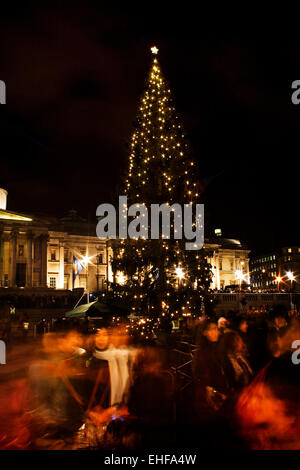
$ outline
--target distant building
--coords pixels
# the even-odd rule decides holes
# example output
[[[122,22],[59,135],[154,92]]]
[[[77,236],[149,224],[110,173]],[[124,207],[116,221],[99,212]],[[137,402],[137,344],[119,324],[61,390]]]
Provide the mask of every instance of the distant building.
[[[279,290],[300,292],[298,279],[300,279],[300,246],[288,246],[274,251],[271,253],[251,257],[250,264],[250,273],[252,287],[259,290]],[[291,273],[295,280],[291,282],[290,275]]]
[[[212,267],[213,276],[211,288],[214,289],[222,290],[227,286],[232,286],[236,285],[241,286],[244,284],[250,284],[249,265],[249,255],[250,251],[238,240],[234,239],[228,239],[218,236],[213,239],[205,240],[204,247],[208,252],[208,261]]]

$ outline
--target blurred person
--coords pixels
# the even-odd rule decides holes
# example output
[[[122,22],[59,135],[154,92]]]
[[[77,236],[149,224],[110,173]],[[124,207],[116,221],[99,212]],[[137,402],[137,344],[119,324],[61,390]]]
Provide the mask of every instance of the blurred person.
[[[239,317],[238,317],[234,323],[235,327],[233,331],[237,332],[238,334],[241,338],[244,344],[247,351],[245,356],[249,356],[250,352],[250,341],[249,328],[249,324],[247,318],[243,316]]]
[[[136,431],[141,437],[141,443],[142,447],[152,447],[164,445],[171,445],[174,441],[173,429],[174,427],[173,403],[175,393],[173,383],[172,375],[165,370],[164,363],[164,356],[161,349],[157,347],[143,347],[138,354],[134,369],[132,384],[130,389],[128,406],[129,412],[137,417]]]
[[[32,393],[31,408],[31,415],[36,437],[38,442],[37,446],[43,446],[43,440],[47,435],[47,440],[53,441],[60,440],[65,445],[70,445],[75,432],[82,423],[83,418],[84,400],[80,395],[78,389],[78,379],[83,373],[82,363],[79,361],[81,349],[82,339],[77,332],[72,332],[65,336],[61,334],[53,333],[46,333],[42,338],[42,344],[41,359],[32,364],[29,371],[29,375]]]
[[[102,328],[97,331],[93,338],[94,346],[90,357],[87,361],[87,365],[89,372],[88,376],[90,383],[90,397],[87,411],[85,421],[78,434],[76,445],[80,448],[92,448],[105,447],[107,444],[109,429],[112,429],[111,422],[116,419],[118,420],[129,414],[126,406],[130,382],[131,364],[133,353],[132,349],[127,346],[128,339],[125,326],[121,325],[110,330]]]
[[[253,376],[253,372],[247,358],[248,353],[247,348],[240,335],[236,332],[228,332],[223,336],[222,353],[222,362],[227,381],[229,387],[235,391],[239,391],[250,383],[251,379]]]
[[[232,436],[231,425],[227,406],[230,390],[224,369],[220,352],[219,342],[221,335],[217,322],[212,320],[206,320],[202,326],[202,334],[200,338],[199,344],[194,354],[192,364],[192,368],[194,380],[194,416],[192,417],[191,428],[192,432],[188,434],[187,444],[192,441],[195,445],[200,440],[206,448],[230,448],[231,444],[236,438]]]
[[[300,365],[295,365],[292,360],[292,355],[294,351],[292,347],[293,341],[300,339],[300,324],[296,322],[286,327],[285,321],[279,320],[279,329],[284,328],[280,335],[272,337],[275,345],[271,345],[272,356],[267,364],[259,373],[251,384],[244,390],[237,403],[236,409],[241,433],[253,449],[274,450],[300,450],[300,408],[299,404],[300,382],[300,375],[297,369]]]
[[[196,389],[196,399],[197,405],[201,406],[202,408],[218,410],[221,406],[226,397],[226,393],[228,388],[226,379],[222,365],[218,345],[219,339],[221,334],[217,323],[212,320],[206,320],[201,326],[199,341],[194,355],[192,364],[193,374],[197,384]]]
[[[283,337],[287,331],[288,325],[285,315],[282,310],[277,310],[273,315],[273,321],[269,329],[268,335],[267,339],[268,347],[272,355],[276,354],[276,352],[279,348],[279,344],[278,343],[281,337]]]

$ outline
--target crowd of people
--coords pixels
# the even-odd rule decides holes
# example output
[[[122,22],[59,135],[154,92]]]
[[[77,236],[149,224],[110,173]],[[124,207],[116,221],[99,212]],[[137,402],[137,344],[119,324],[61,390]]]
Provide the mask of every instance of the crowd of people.
[[[300,390],[299,372],[296,365],[292,363],[293,341],[300,338],[300,324],[298,315],[289,316],[281,307],[271,315],[250,317],[237,315],[233,318],[201,319],[194,329],[194,338],[195,347],[192,363],[197,407],[193,407],[192,413],[196,414],[198,422],[204,424],[205,438],[215,440],[220,432],[231,440],[233,431],[235,443],[242,446],[258,448],[281,448],[287,444],[286,439],[288,435],[293,445],[299,448],[299,442],[295,440],[300,422],[298,416],[300,411],[297,397]],[[277,414],[273,410],[280,404],[281,413]],[[279,432],[284,422],[285,433]],[[225,438],[219,435],[220,441]],[[244,436],[246,440],[239,441]],[[268,408],[269,414],[264,413]],[[283,438],[280,442],[279,434]]]
[[[250,318],[237,315],[232,318],[198,318],[189,329],[191,352],[191,361],[186,361],[188,370],[186,383],[182,382],[173,366],[173,349],[154,344],[141,346],[133,343],[127,333],[125,323],[109,328],[99,328],[92,335],[75,330],[45,333],[29,343],[11,348],[7,364],[0,372],[0,449],[133,449],[179,445],[183,447],[212,448],[282,448],[289,446],[300,449],[300,444],[297,439],[300,413],[298,404],[299,384],[297,365],[293,364],[291,357],[293,340],[300,339],[299,316],[290,317],[280,309],[271,316]]]

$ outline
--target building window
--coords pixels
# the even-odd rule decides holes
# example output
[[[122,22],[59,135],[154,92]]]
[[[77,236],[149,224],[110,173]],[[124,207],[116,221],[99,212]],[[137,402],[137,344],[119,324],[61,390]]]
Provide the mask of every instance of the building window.
[[[49,281],[50,287],[50,288],[54,288],[55,290],[56,286],[56,277],[50,277]]]
[[[102,252],[98,254],[98,264],[103,264],[103,253]]]
[[[56,261],[56,249],[51,249],[50,260],[52,261]]]
[[[219,269],[221,272],[222,268],[222,261],[223,260],[219,259]]]
[[[64,252],[64,262],[67,263],[68,263],[69,254],[68,250],[65,249]]]
[[[79,276],[79,287],[82,288],[86,289],[87,284],[87,280],[85,276]]]
[[[64,276],[64,289],[67,290],[68,288],[68,276]]]
[[[24,255],[24,245],[19,245],[18,248],[18,255],[19,257],[23,257]]]
[[[292,252],[292,248],[288,248],[288,253],[291,253]]]

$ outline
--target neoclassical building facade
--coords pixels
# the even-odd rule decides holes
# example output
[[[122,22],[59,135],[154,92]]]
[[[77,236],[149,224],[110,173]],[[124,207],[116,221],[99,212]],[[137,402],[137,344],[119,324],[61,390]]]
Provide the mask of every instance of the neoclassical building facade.
[[[96,237],[94,224],[89,224],[77,215],[76,211],[70,211],[67,217],[60,219],[48,217],[38,217],[31,215],[8,211],[6,207],[7,192],[0,189],[0,289],[19,288],[23,290],[35,288],[71,290],[78,287],[91,291],[97,291],[105,289],[105,282],[109,274],[109,249],[105,241]],[[73,282],[73,257],[81,262],[82,269]]]
[[[206,241],[204,247],[208,252],[208,261],[211,265],[213,275],[211,289],[223,290],[227,286],[243,284],[250,284],[249,259],[250,250],[243,246],[239,240],[233,239],[227,239],[216,237],[215,239]]]

